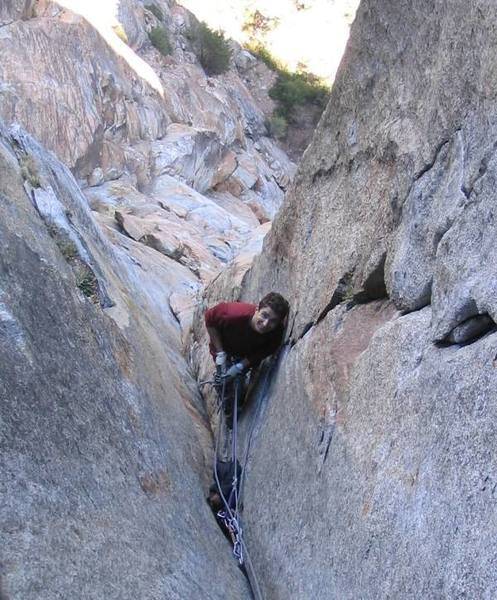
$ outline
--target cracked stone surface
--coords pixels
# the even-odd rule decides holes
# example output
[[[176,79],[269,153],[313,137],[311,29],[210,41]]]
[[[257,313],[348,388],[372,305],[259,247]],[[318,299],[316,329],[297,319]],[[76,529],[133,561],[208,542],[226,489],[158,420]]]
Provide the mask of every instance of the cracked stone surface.
[[[471,317],[481,314],[489,314],[495,323],[497,319],[497,286],[496,275],[497,263],[495,227],[496,212],[495,207],[495,192],[497,180],[497,155],[493,155],[484,174],[474,186],[470,197],[471,203],[461,216],[441,240],[437,254],[434,276],[433,303],[433,336],[435,340],[443,340],[452,329]]]
[[[447,342],[455,344],[464,344],[472,341],[493,329],[495,326],[495,322],[487,315],[479,315],[470,318],[454,328],[446,339]]]
[[[264,405],[247,474],[245,517],[247,541],[266,596],[274,600],[494,598],[497,594],[496,452],[497,414],[496,343],[497,298],[495,196],[497,184],[495,67],[497,7],[490,1],[421,2],[365,0],[360,5],[329,104],[260,255],[242,283],[241,299],[253,301],[272,288],[288,296],[292,309],[288,331],[289,345]]]
[[[1,18],[6,20],[0,36],[0,116],[6,123],[17,122],[72,169],[105,231],[116,228],[126,220],[145,232],[135,239],[172,257],[185,257],[195,276],[206,282],[249,241],[253,230],[274,216],[294,175],[295,166],[273,140],[266,137],[265,114],[243,80],[235,64],[241,48],[234,44],[232,67],[220,77],[207,77],[192,51],[188,34],[193,16],[174,1],[156,0],[164,18],[161,23],[144,4],[126,1],[118,3],[122,29],[129,35],[127,45],[117,34],[114,0],[104,0],[98,12],[92,4],[77,0],[2,3]],[[173,52],[165,58],[151,45],[148,34],[152,27],[165,27]],[[153,225],[153,215],[143,205],[159,204],[158,222],[172,221],[171,231],[157,235],[149,230]],[[239,220],[240,202],[254,218]],[[124,217],[119,225],[113,222],[116,210]],[[220,193],[224,203],[209,199]],[[177,228],[183,229],[183,239],[178,240]]]
[[[133,598],[183,600],[248,599],[248,586],[204,499],[211,475],[212,441],[205,409],[183,353],[200,286],[236,255],[246,265],[271,225],[260,225],[276,212],[296,167],[267,135],[264,110],[273,103],[262,89],[257,93],[267,104],[261,109],[235,67],[241,49],[235,45],[231,70],[219,77],[207,77],[194,56],[188,36],[192,16],[172,0],[156,0],[173,52],[165,58],[150,44],[148,33],[160,20],[142,2],[103,0],[95,12],[95,3],[76,0],[7,0],[0,3],[0,223],[0,423],[0,598],[9,600]],[[253,72],[251,88],[268,75],[265,68]],[[236,195],[220,189],[232,177]]]
[[[0,592],[8,600],[31,600],[65,598],[104,598],[191,599],[250,598],[245,580],[232,559],[230,548],[215,522],[204,498],[210,466],[211,436],[194,380],[181,351],[182,341],[178,321],[187,308],[186,298],[195,279],[187,268],[114,230],[104,237],[70,171],[18,128],[10,133],[0,127],[0,233],[2,240],[0,263],[0,414],[3,429],[0,444]],[[106,308],[89,294],[72,265],[81,251],[107,292],[111,303]],[[60,234],[67,226],[76,236],[80,246]],[[43,198],[45,208],[62,206],[62,211],[39,210]]]
[[[438,348],[431,343],[430,307],[401,317],[381,301],[346,311],[340,306],[309,331],[287,354],[281,364],[257,432],[246,480],[245,525],[248,546],[267,597],[275,600],[423,598],[481,597],[490,600],[497,593],[495,536],[497,532],[495,505],[497,490],[495,440],[497,432],[497,387],[495,381],[495,333],[463,348]]]
[[[265,288],[277,288],[292,298],[296,317],[294,334],[297,338],[328,304],[344,275],[350,274],[350,296],[364,292],[370,274],[381,269],[383,259],[399,274],[409,272],[408,283],[395,282],[388,274],[391,295],[408,310],[429,302],[429,282],[433,275],[434,243],[456,217],[492,155],[497,131],[494,64],[496,45],[495,25],[496,7],[491,1],[483,0],[474,3],[454,2],[448,11],[443,3],[433,0],[427,13],[425,5],[402,0],[387,7],[377,0],[365,0],[359,7],[349,42],[335,81],[332,96],[313,139],[300,164],[294,183],[265,243],[265,250],[250,277],[250,293],[259,297]],[[461,23],[467,24],[468,36],[460,37]],[[425,241],[412,243],[415,236],[423,237]],[[426,224],[415,229],[418,220]]]
[[[409,311],[418,309],[431,302],[432,281],[437,249],[439,242],[465,208],[469,201],[462,189],[464,173],[464,149],[461,133],[457,132],[450,141],[443,145],[436,157],[435,163],[420,177],[414,182],[404,206],[402,220],[397,230],[389,255],[385,271],[388,294],[400,309]]]

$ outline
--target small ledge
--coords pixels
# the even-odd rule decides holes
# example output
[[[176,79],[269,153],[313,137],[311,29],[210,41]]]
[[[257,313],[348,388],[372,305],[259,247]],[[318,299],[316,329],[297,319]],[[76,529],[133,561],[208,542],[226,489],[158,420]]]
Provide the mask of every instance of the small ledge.
[[[464,345],[472,343],[493,329],[497,325],[488,314],[473,316],[469,318],[458,325],[452,330],[443,342],[443,344],[453,344]]]

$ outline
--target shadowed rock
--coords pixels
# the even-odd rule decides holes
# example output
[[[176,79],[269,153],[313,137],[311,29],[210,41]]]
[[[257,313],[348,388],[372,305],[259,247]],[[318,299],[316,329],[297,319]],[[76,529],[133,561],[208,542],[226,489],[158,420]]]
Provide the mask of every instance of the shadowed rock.
[[[488,332],[495,327],[494,321],[487,315],[480,315],[475,317],[470,318],[453,329],[447,337],[445,341],[456,344],[461,344],[471,342],[481,336]]]

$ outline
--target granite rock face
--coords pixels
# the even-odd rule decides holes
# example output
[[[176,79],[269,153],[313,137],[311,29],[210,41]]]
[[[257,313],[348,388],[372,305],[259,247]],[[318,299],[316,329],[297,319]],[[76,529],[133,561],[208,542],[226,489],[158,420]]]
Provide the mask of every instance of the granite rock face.
[[[112,243],[96,223],[84,197],[68,169],[18,128],[10,132],[0,129],[0,199],[2,251],[0,255],[0,416],[2,423],[0,462],[0,528],[2,535],[0,554],[2,599],[81,598],[249,598],[245,580],[230,557],[230,549],[204,501],[211,451],[210,433],[193,377],[181,352],[181,332],[169,297],[189,288],[196,279],[187,268],[114,230]]]
[[[47,598],[248,599],[248,587],[205,501],[212,465],[212,439],[207,413],[183,353],[199,290],[238,254],[244,262],[258,249],[294,173],[294,165],[267,135],[264,112],[238,73],[236,51],[229,71],[218,77],[207,77],[195,56],[188,36],[193,17],[174,1],[132,2],[69,0],[29,0],[0,2],[0,239],[0,423],[0,598],[8,600],[37,600]],[[159,26],[171,44],[171,53],[164,57],[151,43],[149,32]],[[255,70],[250,84],[256,89],[258,76]]]
[[[0,47],[3,58],[0,70],[1,116],[6,123],[17,121],[69,166],[79,178],[89,182],[94,169],[101,168],[106,180],[119,178],[126,174],[136,177],[140,186],[156,175],[156,156],[165,156],[159,163],[163,169],[167,166],[201,192],[209,190],[209,175],[230,146],[237,152],[244,149],[250,140],[266,136],[265,115],[239,75],[235,65],[220,77],[207,77],[192,51],[189,33],[193,21],[190,13],[175,3],[158,0],[155,5],[162,16],[161,21],[142,3],[103,1],[98,11],[93,4],[77,0],[62,0],[55,2],[44,1],[37,4],[22,21],[21,2],[2,8],[6,24],[0,35]],[[171,46],[171,53],[165,57],[152,45],[148,36],[151,29],[161,27]],[[192,163],[178,164],[178,158],[191,153],[193,163],[206,171],[205,176],[191,172]],[[286,159],[284,166],[291,179],[294,166]],[[124,31],[120,38],[116,33],[118,26]]]
[[[241,298],[253,301],[272,288],[287,295],[292,305],[288,348],[280,363],[253,447],[247,475],[245,522],[248,545],[267,598],[274,600],[338,599],[493,598],[497,595],[495,536],[497,532],[495,502],[497,381],[496,368],[497,271],[495,215],[497,110],[495,61],[497,9],[493,2],[384,2],[364,0],[359,9],[329,104],[262,251],[242,285]]]
[[[41,1],[34,3],[9,3],[1,8],[5,25],[0,32],[0,117],[7,123],[19,123],[72,170],[105,230],[122,228],[125,232],[142,230],[142,235],[130,237],[188,265],[198,280],[196,288],[213,277],[249,239],[253,230],[274,216],[292,179],[296,167],[266,134],[265,115],[238,72],[235,58],[242,50],[235,46],[231,68],[219,77],[207,77],[193,52],[190,31],[195,18],[174,2],[156,1],[154,12],[147,3],[103,1],[97,10],[95,4],[79,0]],[[152,44],[148,35],[152,29],[160,29],[170,42],[171,52],[164,57]],[[241,202],[252,215],[251,226],[240,226],[237,217]],[[234,200],[220,205],[210,198],[228,192]],[[150,231],[156,224],[159,229],[170,228],[165,233]]]
[[[437,269],[435,256],[441,241],[465,214],[464,207],[477,204],[475,184],[486,172],[494,152],[495,123],[494,70],[495,32],[493,26],[494,5],[490,2],[452,3],[449,11],[436,1],[418,10],[409,2],[398,2],[388,9],[373,1],[362,2],[335,82],[332,96],[312,143],[303,157],[293,186],[266,242],[265,250],[253,275],[252,289],[260,291],[269,285],[277,286],[294,299],[295,333],[297,337],[343,294],[371,299],[389,296],[408,311],[431,302],[431,283]],[[468,36],[459,36],[461,22],[468,23]]]
[[[405,201],[401,223],[397,230],[386,268],[388,290],[398,306],[407,311],[418,309],[430,303],[436,252],[441,239],[464,209],[469,200],[463,191],[464,157],[461,133],[457,132],[452,140],[442,146],[432,167],[414,183]]]
[[[33,3],[34,5],[34,0],[5,0],[0,7],[0,26],[8,25],[16,20],[30,16]]]
[[[495,508],[495,437],[496,433],[495,334],[464,347],[437,348],[430,341],[430,307],[399,318],[388,303],[378,301],[349,310],[341,307],[334,310],[289,351],[282,362],[255,441],[246,481],[245,526],[248,546],[267,599],[442,598],[493,598],[497,592],[495,569],[497,554],[492,540],[496,533]]]

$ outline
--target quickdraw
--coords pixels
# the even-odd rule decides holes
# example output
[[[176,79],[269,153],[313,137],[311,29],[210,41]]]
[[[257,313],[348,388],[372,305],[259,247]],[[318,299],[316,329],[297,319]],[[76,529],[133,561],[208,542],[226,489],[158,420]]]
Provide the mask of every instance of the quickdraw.
[[[227,512],[223,510],[217,512],[217,517],[223,524],[230,536],[233,547],[233,554],[241,566],[244,562],[243,556],[242,535],[242,530],[237,519],[229,516]]]

